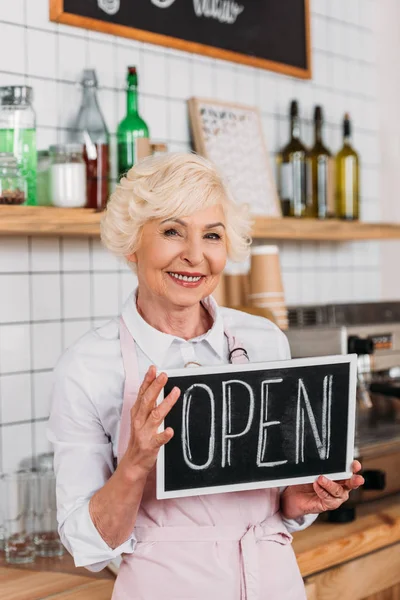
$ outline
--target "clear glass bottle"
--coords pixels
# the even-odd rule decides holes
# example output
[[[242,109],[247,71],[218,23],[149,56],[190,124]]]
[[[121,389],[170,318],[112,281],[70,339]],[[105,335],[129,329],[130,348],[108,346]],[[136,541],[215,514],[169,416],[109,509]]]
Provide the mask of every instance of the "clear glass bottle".
[[[149,130],[146,123],[140,116],[138,112],[138,80],[136,67],[128,67],[127,82],[127,116],[119,123],[117,131],[118,155],[118,172],[120,178],[136,163],[136,151],[135,144],[137,138],[149,138]]]
[[[87,208],[101,210],[105,208],[109,195],[109,133],[98,102],[97,89],[98,83],[94,69],[88,69],[83,72],[81,83],[82,89],[82,101],[74,127],[74,141],[84,144],[84,156],[87,172]]]
[[[323,128],[323,111],[321,106],[316,106],[314,112],[314,123],[315,139],[313,147],[309,151],[307,157],[307,168],[308,180],[307,191],[309,195],[307,202],[310,209],[310,216],[322,219],[334,217],[336,212],[335,207],[335,199],[334,162],[331,153],[328,148],[324,145],[322,132]]]
[[[278,173],[278,185],[279,195],[281,200],[282,212],[284,216],[302,217],[307,216],[306,162],[306,158],[307,150],[300,138],[300,124],[298,102],[294,100],[291,102],[290,111],[290,141],[280,152],[277,157]]]
[[[54,145],[50,147],[51,160],[50,175],[50,190],[52,205],[59,207],[70,208],[85,207],[86,203],[86,167],[83,155],[83,145],[74,143]]]
[[[0,204],[13,205],[20,205],[26,203],[27,195],[27,186],[26,182],[18,168],[18,161],[12,153],[0,153]]]
[[[351,141],[351,123],[349,114],[346,112],[343,122],[343,146],[336,156],[335,162],[336,164],[336,205],[337,215],[339,218],[353,220],[359,219],[359,157],[356,151],[352,148]]]
[[[20,171],[27,182],[28,193],[27,204],[36,205],[36,180],[37,164],[36,141],[36,122],[35,113],[32,106],[33,94],[32,88],[27,86],[9,86],[0,88],[0,152],[12,153],[16,157]]]

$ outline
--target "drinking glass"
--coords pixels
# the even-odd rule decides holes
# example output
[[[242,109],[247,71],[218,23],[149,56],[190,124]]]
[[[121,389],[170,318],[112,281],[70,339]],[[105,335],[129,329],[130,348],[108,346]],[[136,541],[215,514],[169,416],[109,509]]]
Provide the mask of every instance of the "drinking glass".
[[[57,519],[55,474],[52,470],[37,472],[35,502],[35,521],[34,540],[37,556],[44,557],[53,557],[60,556],[65,552],[58,534]]]
[[[34,506],[35,484],[36,477],[34,473],[29,471],[24,471],[20,472],[8,473],[2,475],[1,482],[1,500],[4,523],[5,539],[4,545],[6,562],[14,564],[30,563],[35,560],[35,546],[33,537],[34,523]]]

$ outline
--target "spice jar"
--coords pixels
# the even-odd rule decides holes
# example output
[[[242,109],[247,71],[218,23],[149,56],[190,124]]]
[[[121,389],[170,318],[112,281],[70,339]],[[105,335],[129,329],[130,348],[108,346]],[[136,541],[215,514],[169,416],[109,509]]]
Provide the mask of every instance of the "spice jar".
[[[84,207],[86,203],[86,167],[83,157],[83,145],[73,143],[50,146],[51,163],[50,170],[50,186],[51,200],[53,205],[59,207],[71,208],[76,207]]]
[[[18,161],[12,153],[0,153],[0,204],[16,205],[20,205],[26,202],[27,194],[27,184],[18,168]]]

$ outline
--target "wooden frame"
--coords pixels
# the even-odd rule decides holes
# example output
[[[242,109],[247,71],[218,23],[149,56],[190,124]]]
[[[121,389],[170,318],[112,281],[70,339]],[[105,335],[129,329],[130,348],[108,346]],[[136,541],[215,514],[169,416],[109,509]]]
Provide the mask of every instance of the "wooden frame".
[[[210,151],[211,142],[208,144],[204,130],[201,112],[207,106],[211,108],[219,107],[223,111],[240,111],[243,113],[253,114],[256,118],[259,137],[260,151],[262,155],[262,170],[265,175],[269,193],[271,194],[270,203],[270,210],[266,205],[266,210],[262,212],[252,210],[251,200],[249,203],[252,214],[270,217],[281,217],[282,213],[281,206],[270,162],[261,122],[261,117],[260,112],[256,107],[209,99],[204,99],[193,97],[188,100],[190,121],[195,149],[198,153],[213,161],[220,170],[223,176],[227,177],[229,184],[229,178],[225,172],[225,165],[219,162],[214,153]],[[247,198],[241,199],[232,187],[232,192],[238,202],[248,202]],[[244,177],[251,182],[250,174],[244,171]],[[239,137],[235,134],[235,143],[240,143]],[[241,165],[237,165],[235,172],[239,172]],[[217,139],[216,135],[213,139]]]
[[[345,418],[347,423],[346,454],[342,471],[334,473],[322,473],[333,480],[346,479],[352,476],[351,467],[354,457],[355,423],[357,372],[357,355],[346,355],[323,356],[276,361],[218,366],[214,367],[191,367],[176,369],[169,369],[165,371],[169,378],[179,377],[180,378],[196,376],[200,379],[202,375],[231,374],[256,371],[268,372],[275,369],[288,370],[300,367],[312,367],[322,365],[349,364],[349,380],[347,414]],[[219,485],[194,487],[170,491],[166,490],[165,479],[165,457],[166,447],[161,446],[157,460],[156,469],[156,499],[163,499],[222,493],[248,490],[263,489],[274,487],[311,483],[315,481],[320,474],[312,475],[291,475],[286,478],[274,479],[267,475],[264,479],[242,483],[233,483]],[[156,400],[158,405],[164,400],[164,389]],[[159,433],[163,432],[165,427],[165,420],[159,427]]]
[[[307,65],[306,69],[236,52],[213,47],[172,37],[118,24],[105,22],[97,19],[70,14],[64,11],[64,0],[50,0],[50,20],[56,22],[93,30],[105,33],[133,39],[157,45],[174,48],[180,50],[261,68],[304,79],[312,79],[311,50],[310,5],[310,0],[304,0],[305,6],[306,61]]]

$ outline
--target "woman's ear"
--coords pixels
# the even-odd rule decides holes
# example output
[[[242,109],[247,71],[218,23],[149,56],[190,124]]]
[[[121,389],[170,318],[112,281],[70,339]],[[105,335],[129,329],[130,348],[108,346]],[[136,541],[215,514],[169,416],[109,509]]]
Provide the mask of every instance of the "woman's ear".
[[[133,254],[126,256],[127,261],[134,263],[137,263],[137,255],[138,254],[134,253]]]

